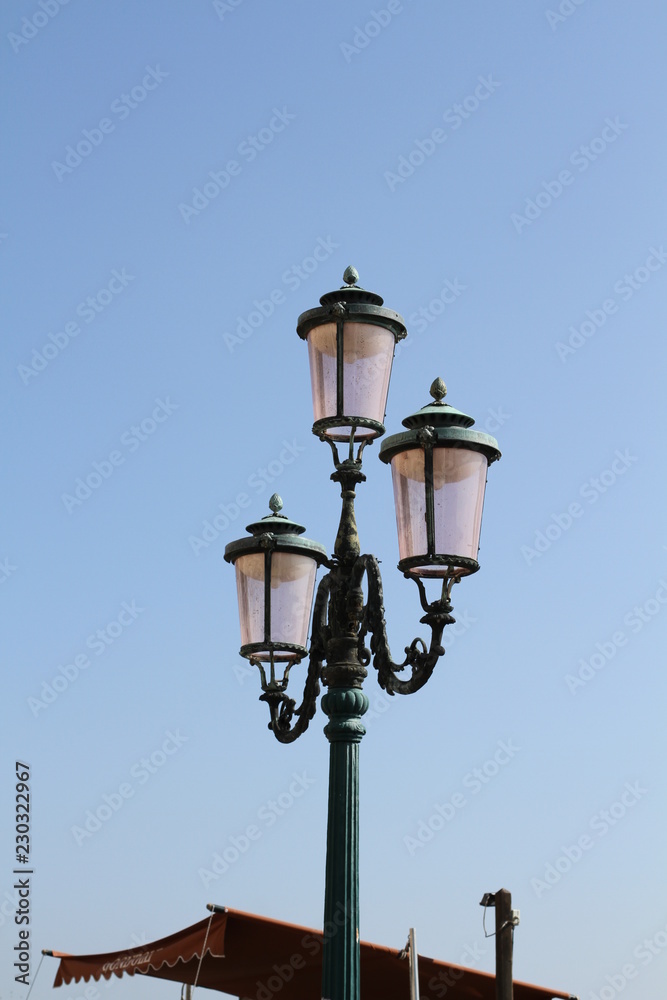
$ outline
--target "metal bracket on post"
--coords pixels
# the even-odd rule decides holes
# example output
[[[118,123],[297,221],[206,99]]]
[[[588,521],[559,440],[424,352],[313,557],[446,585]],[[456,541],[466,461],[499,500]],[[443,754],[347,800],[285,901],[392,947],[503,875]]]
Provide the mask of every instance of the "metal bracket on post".
[[[496,1000],[513,1000],[513,934],[514,928],[519,922],[519,911],[511,908],[511,894],[508,890],[502,889],[494,893],[485,893],[479,904],[485,907],[495,907],[495,932],[496,940],[495,944],[496,962]]]

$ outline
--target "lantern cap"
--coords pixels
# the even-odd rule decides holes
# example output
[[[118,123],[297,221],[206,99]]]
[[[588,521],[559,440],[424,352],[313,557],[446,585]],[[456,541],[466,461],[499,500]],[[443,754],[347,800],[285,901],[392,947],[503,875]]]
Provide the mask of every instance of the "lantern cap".
[[[306,531],[304,526],[290,519],[281,513],[283,501],[277,493],[272,495],[269,502],[271,513],[258,521],[247,525],[246,529],[250,534],[246,537],[229,542],[225,547],[224,560],[233,563],[241,555],[262,551],[268,548],[306,554],[321,564],[327,561],[327,551],[323,545],[310,539],[298,537]]]
[[[383,442],[380,449],[379,458],[384,462],[389,463],[394,455],[407,448],[423,447],[428,443],[439,446],[467,448],[485,453],[489,464],[501,457],[496,439],[487,433],[471,429],[475,421],[472,417],[444,402],[447,389],[444,381],[438,377],[429,388],[433,401],[407,417],[402,422],[407,431],[392,435]]]
[[[354,322],[365,322],[391,330],[397,343],[408,335],[404,319],[399,313],[385,307],[383,297],[363,288],[357,284],[359,276],[357,270],[350,266],[344,272],[345,284],[338,289],[321,296],[319,306],[304,312],[298,317],[297,332],[300,338],[306,340],[311,329],[324,323],[337,322],[347,319]]]
[[[279,512],[283,509],[283,501],[279,494],[274,493],[269,500],[270,514],[258,521],[246,526],[246,530],[254,536],[258,536],[269,532],[282,535],[286,534],[299,535],[304,533],[306,528]]]
[[[357,270],[352,266],[348,266],[343,275],[344,285],[339,289],[325,294],[320,297],[320,305],[327,306],[338,302],[354,304],[370,304],[382,307],[384,300],[380,295],[365,289],[358,285],[359,275]]]
[[[475,422],[473,418],[444,402],[444,398],[447,392],[447,387],[442,378],[438,377],[434,381],[429,389],[433,401],[407,417],[402,421],[403,425],[409,429],[415,429],[426,426],[437,427],[471,427]]]

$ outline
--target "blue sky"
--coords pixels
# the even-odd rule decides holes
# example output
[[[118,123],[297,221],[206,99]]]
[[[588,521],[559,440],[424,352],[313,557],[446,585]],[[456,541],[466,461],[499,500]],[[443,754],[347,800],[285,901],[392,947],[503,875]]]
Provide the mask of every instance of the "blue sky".
[[[339,506],[328,449],[313,438],[307,350],[294,331],[298,315],[339,284],[348,264],[406,320],[409,333],[394,362],[386,419],[388,433],[426,401],[434,377],[446,379],[450,401],[497,437],[504,457],[489,473],[478,574],[454,589],[456,624],[429,687],[409,698],[387,698],[369,676],[371,711],[361,751],[361,937],[400,948],[414,925],[423,954],[493,970],[493,942],[483,937],[481,895],[505,886],[522,914],[515,938],[515,976],[589,997],[653,998],[667,976],[667,914],[662,857],[665,832],[664,644],[667,626],[667,531],[664,524],[664,325],[667,273],[664,11],[647,2],[367,3],[96,3],[23,0],[2,10],[5,155],[0,213],[6,336],[2,370],[6,475],[0,578],[4,615],[1,923],[2,997],[24,997],[11,966],[14,761],[30,763],[34,857],[32,912],[33,972],[42,946],[80,953],[115,950],[201,920],[209,901],[317,927],[322,920],[328,751],[321,712],[296,745],[280,747],[268,731],[257,679],[240,658],[234,574],[222,558],[225,545],[265,512],[274,489],[311,538],[333,547]],[[356,508],[363,549],[382,558],[389,634],[396,655],[421,630],[417,590],[399,574],[390,473],[369,447]],[[262,836],[214,881],[201,874],[253,823]],[[165,996],[156,982],[125,980],[108,988],[120,998]],[[110,800],[118,806],[97,830],[82,836],[86,817]],[[31,997],[49,997],[56,963],[47,959]],[[443,826],[435,819],[457,793],[465,802]],[[304,670],[293,670],[296,698]]]

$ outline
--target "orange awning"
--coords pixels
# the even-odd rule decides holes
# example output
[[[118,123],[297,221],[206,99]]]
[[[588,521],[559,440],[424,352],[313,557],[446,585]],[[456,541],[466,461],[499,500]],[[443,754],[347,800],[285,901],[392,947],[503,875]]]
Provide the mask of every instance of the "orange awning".
[[[322,932],[230,909],[226,909],[181,931],[151,943],[123,951],[83,956],[52,952],[60,961],[53,986],[105,977],[140,974],[210,988],[233,996],[255,1000],[310,1000],[321,995]],[[446,997],[450,1000],[495,1000],[495,977],[490,974],[419,956],[420,993],[425,997]],[[381,997],[385,1000],[405,1000],[409,995],[409,962],[400,959],[398,950],[361,942],[361,983],[362,997]],[[569,993],[514,982],[514,1000],[547,1000],[569,997]]]

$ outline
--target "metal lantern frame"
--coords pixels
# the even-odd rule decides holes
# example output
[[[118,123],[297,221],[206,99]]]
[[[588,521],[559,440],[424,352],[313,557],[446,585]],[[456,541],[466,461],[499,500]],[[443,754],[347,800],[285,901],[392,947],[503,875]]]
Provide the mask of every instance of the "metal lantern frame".
[[[321,296],[320,307],[306,311],[298,317],[297,334],[305,341],[314,328],[336,322],[336,415],[316,420],[313,426],[313,433],[319,437],[337,441],[347,440],[348,435],[339,435],[333,438],[327,433],[331,428],[343,426],[350,427],[350,443],[356,441],[356,428],[361,427],[373,432],[364,440],[367,441],[385,434],[385,427],[383,423],[368,417],[345,413],[344,385],[345,375],[345,327],[347,323],[360,323],[388,329],[394,335],[394,346],[408,335],[403,317],[396,312],[383,306],[384,301],[382,297],[357,285],[358,274],[354,268],[348,267],[344,275],[345,285],[339,289]]]
[[[225,547],[224,559],[233,564],[242,556],[262,554],[264,564],[263,587],[264,620],[263,625],[264,637],[262,641],[243,644],[240,649],[240,654],[258,666],[261,673],[263,690],[284,691],[291,666],[300,661],[308,652],[307,647],[295,643],[276,641],[270,637],[273,633],[272,610],[272,566],[275,553],[291,553],[310,557],[318,567],[327,561],[327,550],[319,543],[301,536],[306,529],[279,512],[283,505],[280,496],[274,493],[269,503],[272,513],[264,518],[247,526],[250,535],[230,543]],[[282,680],[277,680],[275,673],[276,659],[287,662]],[[267,682],[264,666],[265,660],[260,659],[260,653],[267,653],[271,676]],[[310,607],[306,616],[310,619]]]
[[[487,458],[487,468],[501,456],[496,439],[489,434],[471,429],[475,422],[473,418],[443,402],[447,389],[442,379],[437,378],[430,389],[434,401],[401,421],[408,430],[389,437],[381,443],[379,459],[388,464],[399,454],[416,449],[424,451],[424,484],[427,551],[399,561],[398,568],[407,576],[415,574],[418,567],[428,564],[429,570],[417,575],[429,578],[440,576],[445,577],[456,572],[470,574],[479,571],[479,564],[476,559],[453,553],[438,552],[436,546],[435,490],[434,485],[434,451],[441,448],[460,449],[479,452]],[[439,566],[444,567],[440,573],[433,568]]]

